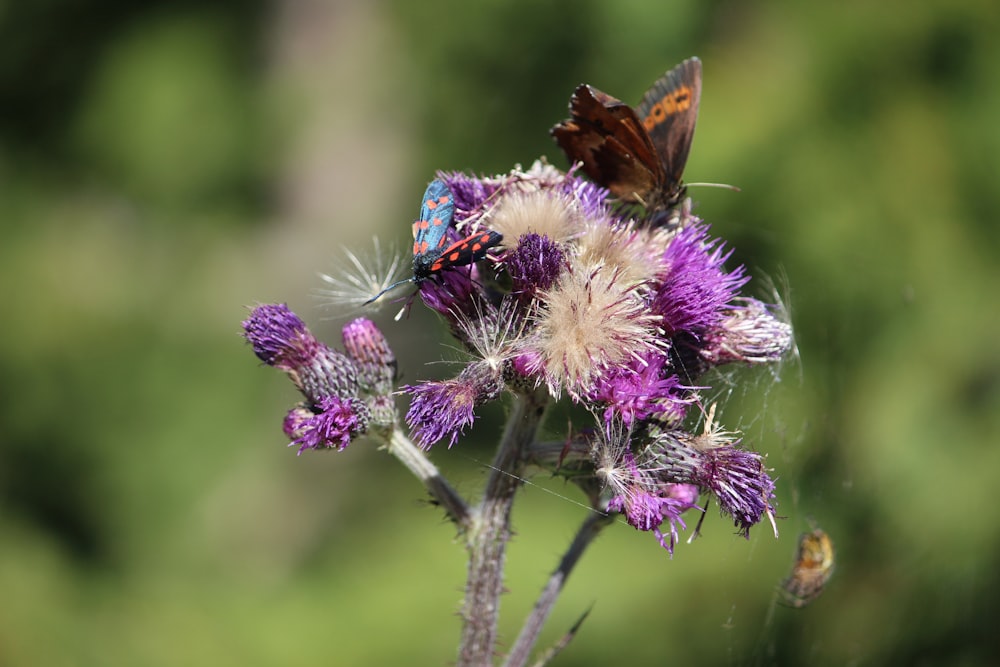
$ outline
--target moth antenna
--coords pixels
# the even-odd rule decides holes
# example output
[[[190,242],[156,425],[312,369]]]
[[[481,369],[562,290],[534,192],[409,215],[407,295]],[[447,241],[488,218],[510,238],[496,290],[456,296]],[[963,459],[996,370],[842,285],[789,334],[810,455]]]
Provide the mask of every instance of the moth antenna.
[[[415,282],[413,277],[398,281],[385,288],[373,297],[364,303],[365,306],[369,305],[378,300],[383,295],[401,285],[408,283]]]

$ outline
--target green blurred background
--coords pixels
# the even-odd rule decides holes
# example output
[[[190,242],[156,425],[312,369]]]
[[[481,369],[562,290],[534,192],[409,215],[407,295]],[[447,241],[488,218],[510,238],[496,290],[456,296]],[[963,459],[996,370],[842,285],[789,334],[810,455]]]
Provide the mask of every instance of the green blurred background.
[[[657,76],[690,54],[704,59],[704,93],[686,180],[734,183],[744,191],[693,190],[698,209],[756,276],[772,276],[789,302],[802,359],[785,365],[776,384],[768,373],[737,373],[721,418],[743,429],[778,475],[781,539],[762,526],[745,542],[712,511],[698,540],[669,559],[652,537],[618,524],[601,536],[573,575],[541,642],[552,643],[592,604],[592,615],[555,665],[995,664],[1000,566],[1000,313],[995,301],[1000,285],[1000,6],[994,1],[776,3],[628,1],[343,2],[0,1],[0,396],[0,665],[442,665],[454,659],[465,560],[452,528],[399,465],[369,446],[299,457],[285,447],[279,424],[296,394],[278,373],[260,367],[237,333],[247,304],[285,300],[331,343],[349,314],[325,307],[316,273],[336,270],[344,246],[363,251],[375,233],[404,247],[418,196],[436,168],[497,172],[544,155],[565,166],[546,131],[565,115],[568,95],[583,80],[634,103]],[[530,486],[517,508],[501,632],[508,643],[584,513],[572,488],[541,479],[558,496]],[[797,537],[813,519],[833,536],[838,568],[824,595],[804,611],[772,606],[774,587],[791,567]],[[433,319],[416,310],[408,321],[378,315],[410,381],[453,373],[435,360],[456,358]],[[480,487],[501,411],[493,408],[468,442],[433,457],[470,495]]]

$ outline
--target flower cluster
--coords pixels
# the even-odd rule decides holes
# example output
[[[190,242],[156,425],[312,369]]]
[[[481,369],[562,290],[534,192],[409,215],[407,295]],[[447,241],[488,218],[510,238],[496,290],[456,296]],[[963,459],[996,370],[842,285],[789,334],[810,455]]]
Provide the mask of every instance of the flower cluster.
[[[301,453],[308,449],[343,449],[355,438],[373,429],[391,429],[397,421],[391,395],[396,373],[396,360],[383,335],[370,319],[358,318],[343,327],[343,340],[346,354],[337,352],[315,338],[302,321],[286,305],[263,305],[255,308],[243,325],[244,335],[261,361],[286,372],[306,401],[291,409],[284,421],[284,431]]]
[[[725,270],[731,253],[686,206],[665,225],[655,225],[623,215],[613,207],[606,189],[540,162],[525,170],[483,179],[460,173],[439,173],[456,200],[455,226],[464,234],[486,228],[503,234],[503,241],[480,266],[447,272],[418,286],[424,303],[442,315],[474,359],[455,378],[403,387],[412,399],[406,419],[418,444],[426,448],[444,439],[451,447],[475,421],[476,408],[508,391],[521,392],[544,386],[555,401],[564,396],[594,413],[597,422],[588,455],[604,490],[601,509],[619,510],[636,529],[652,531],[668,551],[673,549],[682,512],[696,507],[699,494],[711,494],[745,536],[750,526],[773,513],[773,485],[759,454],[739,448],[740,439],[691,435],[685,428],[692,406],[701,409],[706,371],[731,362],[755,364],[779,361],[792,347],[791,327],[777,316],[778,309],[739,294],[749,278],[742,267]]]
[[[576,478],[584,460],[595,508],[619,512],[637,529],[651,531],[672,554],[684,511],[696,508],[701,495],[711,495],[744,535],[765,516],[773,517],[774,485],[759,454],[742,448],[738,436],[717,429],[702,397],[710,386],[707,371],[728,363],[759,364],[778,361],[793,347],[791,329],[778,308],[740,294],[749,279],[743,268],[725,269],[731,253],[685,205],[654,221],[636,219],[614,205],[607,189],[538,161],[530,169],[487,178],[443,171],[437,176],[450,189],[456,206],[448,238],[458,240],[488,229],[504,237],[478,264],[448,267],[416,283],[422,303],[441,315],[472,358],[454,378],[401,387],[412,398],[405,418],[416,444],[425,450],[444,440],[450,448],[475,423],[477,408],[508,393],[546,392],[552,401],[565,398],[587,409],[596,419],[584,446],[572,450]],[[263,362],[287,371],[307,399],[287,416],[285,430],[301,450],[342,447],[373,426],[395,429],[397,420],[392,398],[395,362],[379,331],[367,320],[356,320],[344,328],[345,355],[335,352],[312,338],[301,321],[283,306],[261,306],[244,325],[246,336]],[[703,433],[692,434],[690,423],[707,414]],[[567,463],[565,451],[553,469]]]

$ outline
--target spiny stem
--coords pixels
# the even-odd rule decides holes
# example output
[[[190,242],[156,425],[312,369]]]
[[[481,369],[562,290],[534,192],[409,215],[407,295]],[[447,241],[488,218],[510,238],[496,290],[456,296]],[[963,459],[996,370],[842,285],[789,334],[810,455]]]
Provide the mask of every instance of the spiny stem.
[[[386,446],[388,452],[405,465],[425,486],[429,492],[445,511],[450,519],[464,532],[471,527],[472,515],[465,501],[448,483],[437,468],[417,446],[399,429],[394,429]]]
[[[592,608],[591,607],[575,622],[568,632],[538,658],[534,664],[534,667],[543,667],[558,655],[561,651],[565,649],[576,635],[583,623],[589,615]]]
[[[469,561],[467,586],[463,612],[463,629],[457,663],[458,667],[483,667],[492,663],[495,650],[500,597],[503,590],[503,576],[506,546],[510,536],[510,512],[516,492],[521,485],[524,468],[524,452],[534,440],[543,417],[548,398],[547,392],[538,391],[531,394],[517,396],[501,442],[494,459],[481,503],[468,536]]]
[[[594,512],[587,516],[557,568],[553,573],[538,599],[532,612],[525,622],[520,633],[504,663],[503,667],[523,667],[526,663],[542,629],[558,598],[569,575],[590,543],[596,538],[605,527],[614,522],[613,515]]]

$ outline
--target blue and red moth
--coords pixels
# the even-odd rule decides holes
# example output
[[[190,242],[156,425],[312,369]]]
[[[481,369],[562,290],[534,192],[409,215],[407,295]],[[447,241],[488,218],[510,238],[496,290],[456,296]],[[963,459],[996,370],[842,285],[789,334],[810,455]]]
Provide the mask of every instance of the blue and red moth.
[[[471,264],[483,258],[488,250],[502,241],[501,233],[489,230],[477,232],[446,246],[448,229],[454,216],[455,206],[453,195],[448,186],[441,180],[433,180],[424,193],[419,219],[413,223],[413,277],[396,282],[384,289],[366,303],[370,304],[387,292],[403,284],[411,282],[417,284],[442,270]]]

